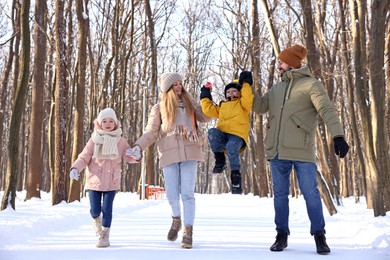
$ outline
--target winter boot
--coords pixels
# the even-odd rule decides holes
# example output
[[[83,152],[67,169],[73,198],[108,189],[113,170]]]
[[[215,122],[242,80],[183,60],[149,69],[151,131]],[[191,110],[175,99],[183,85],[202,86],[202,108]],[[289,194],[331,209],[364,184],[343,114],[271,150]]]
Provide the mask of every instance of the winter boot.
[[[167,239],[170,241],[176,241],[176,238],[177,240],[179,230],[181,230],[182,225],[180,216],[176,217],[172,217],[172,224],[167,236]]]
[[[277,234],[275,243],[270,247],[270,250],[273,251],[282,251],[286,248],[288,244],[287,245],[288,234],[286,233],[282,230],[281,229],[277,229]]]
[[[183,237],[181,246],[182,248],[186,248],[188,249],[192,248],[192,242],[193,226],[185,226],[183,234]]]
[[[241,182],[241,175],[239,170],[232,170],[231,173],[231,180],[232,194],[240,194],[242,193]]]
[[[224,152],[216,152],[214,153],[215,161],[215,165],[213,169],[213,173],[222,173],[226,168],[226,160]]]
[[[331,251],[326,242],[326,238],[323,231],[319,232],[317,232],[314,236],[315,241],[316,245],[316,249],[317,253],[322,255],[323,254],[327,254]]]
[[[99,217],[93,218],[93,226],[96,233],[96,235],[100,235],[100,234],[102,231],[102,220],[101,216],[97,216]]]
[[[98,240],[96,244],[96,247],[106,247],[110,246],[109,238],[110,228],[106,227],[103,227]]]

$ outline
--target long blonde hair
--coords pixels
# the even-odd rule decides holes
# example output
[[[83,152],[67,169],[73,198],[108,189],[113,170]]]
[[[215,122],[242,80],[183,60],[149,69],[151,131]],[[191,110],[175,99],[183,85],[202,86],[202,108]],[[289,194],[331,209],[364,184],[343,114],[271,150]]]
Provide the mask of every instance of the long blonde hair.
[[[168,126],[173,126],[174,124],[175,119],[178,105],[179,101],[179,97],[176,93],[171,86],[171,88],[165,93],[161,93],[160,96],[160,101],[161,111],[166,113],[166,117],[168,121]],[[192,99],[188,92],[182,86],[182,90],[181,99],[185,108],[185,109],[187,116],[192,116],[195,110],[194,104]]]

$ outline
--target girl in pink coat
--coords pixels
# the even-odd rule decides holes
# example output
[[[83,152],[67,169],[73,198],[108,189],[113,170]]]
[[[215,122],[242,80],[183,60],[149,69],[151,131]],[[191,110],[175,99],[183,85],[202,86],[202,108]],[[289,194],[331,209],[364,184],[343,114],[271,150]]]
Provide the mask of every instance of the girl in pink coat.
[[[70,171],[70,178],[78,181],[81,171],[85,168],[85,189],[88,193],[90,201],[90,213],[93,219],[93,226],[99,238],[96,244],[97,247],[108,247],[110,244],[109,239],[109,235],[112,219],[113,202],[115,197],[116,191],[120,189],[122,166],[121,168],[122,158],[130,163],[135,162],[132,157],[125,155],[126,149],[130,148],[126,139],[122,137],[122,131],[120,123],[117,119],[115,112],[112,108],[106,108],[100,112],[95,122],[95,127],[91,137],[76,161],[73,164]]]

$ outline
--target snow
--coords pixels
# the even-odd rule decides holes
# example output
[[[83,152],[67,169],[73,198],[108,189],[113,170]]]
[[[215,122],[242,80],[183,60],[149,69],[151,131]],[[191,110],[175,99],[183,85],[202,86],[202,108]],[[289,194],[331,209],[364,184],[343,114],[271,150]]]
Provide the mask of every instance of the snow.
[[[282,252],[272,252],[268,249],[274,241],[276,233],[273,221],[273,205],[272,198],[261,198],[251,195],[242,195],[222,194],[216,195],[196,194],[197,209],[195,223],[192,249],[180,248],[181,234],[176,242],[167,241],[166,236],[171,223],[170,208],[167,199],[151,200],[139,200],[136,193],[118,193],[115,199],[110,239],[111,246],[107,248],[96,248],[95,243],[97,238],[93,231],[91,218],[89,214],[89,202],[87,198],[68,204],[64,202],[55,206],[51,206],[51,194],[42,192],[42,199],[34,199],[24,202],[25,192],[17,192],[16,211],[10,208],[0,212],[0,260],[49,259],[110,259],[161,259],[165,260],[182,259],[188,260],[201,259],[247,260],[252,259],[293,259],[308,260],[323,258],[330,259],[357,260],[376,259],[374,260],[390,259],[390,216],[374,217],[372,210],[367,209],[363,197],[359,204],[355,204],[353,198],[344,198],[342,206],[337,206],[338,214],[330,216],[324,207],[328,243],[332,251],[328,256],[316,255],[314,240],[309,233],[309,223],[303,198],[290,198],[290,224],[291,234],[288,241],[288,247]]]

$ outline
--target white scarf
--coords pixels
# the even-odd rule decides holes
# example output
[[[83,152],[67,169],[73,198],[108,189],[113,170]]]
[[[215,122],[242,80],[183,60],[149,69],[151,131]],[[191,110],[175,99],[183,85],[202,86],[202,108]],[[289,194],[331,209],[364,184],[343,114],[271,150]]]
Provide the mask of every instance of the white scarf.
[[[117,143],[118,143],[122,134],[122,132],[121,127],[117,129],[109,132],[104,130],[99,129],[95,129],[91,137],[95,145],[94,146],[94,150],[92,158],[101,159],[114,159],[118,157],[118,147]]]

